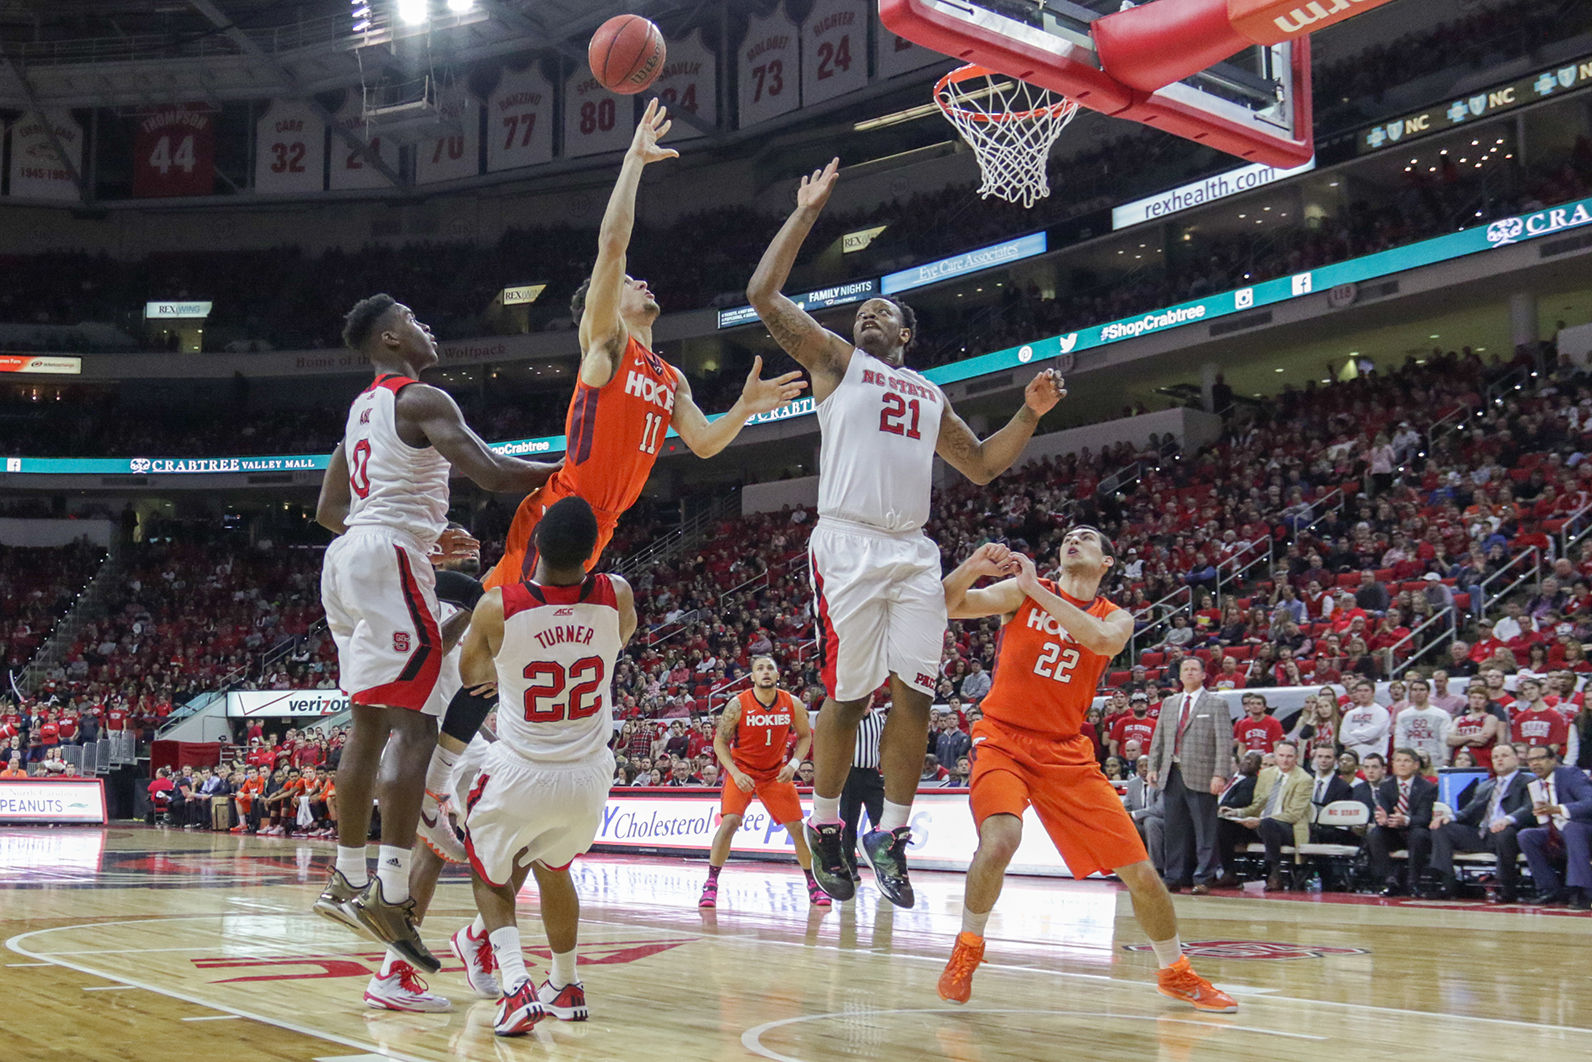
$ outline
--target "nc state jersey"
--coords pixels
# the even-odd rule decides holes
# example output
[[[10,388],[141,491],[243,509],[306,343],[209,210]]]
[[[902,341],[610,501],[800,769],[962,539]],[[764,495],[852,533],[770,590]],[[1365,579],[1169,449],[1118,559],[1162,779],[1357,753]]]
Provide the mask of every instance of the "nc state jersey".
[[[566,485],[565,493],[576,493],[599,511],[618,516],[637,500],[650,474],[671,420],[680,373],[632,337],[611,380],[600,389],[578,382],[566,416],[567,450],[565,464],[554,476],[554,483]]]
[[[613,734],[610,680],[622,644],[616,595],[609,575],[591,575],[577,586],[561,587],[528,582],[503,586],[504,635],[496,660],[499,699],[498,736],[503,745],[527,761],[549,764],[581,763],[604,753]]]
[[[801,710],[789,692],[776,689],[775,702],[770,706],[765,706],[751,689],[743,692],[736,697],[741,711],[734,739],[732,760],[742,769],[753,774],[778,770],[785,761],[785,754],[793,727],[793,712]]]
[[[431,447],[415,448],[401,440],[396,428],[395,405],[399,390],[417,381],[397,374],[382,374],[352,402],[346,426],[342,449],[349,468],[351,503],[346,525],[388,527],[409,534],[428,550],[445,527],[449,500],[449,462]]]
[[[929,516],[932,470],[941,417],[947,403],[940,387],[910,369],[897,368],[856,348],[841,383],[817,407],[821,438],[818,514],[895,532],[921,530]]]

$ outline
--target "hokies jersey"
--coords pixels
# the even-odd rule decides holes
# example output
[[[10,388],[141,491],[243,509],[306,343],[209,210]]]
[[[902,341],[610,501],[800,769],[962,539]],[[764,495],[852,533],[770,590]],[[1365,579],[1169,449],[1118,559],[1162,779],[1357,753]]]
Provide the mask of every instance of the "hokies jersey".
[[[550,481],[558,495],[576,494],[586,500],[601,516],[617,517],[637,500],[650,474],[671,421],[681,374],[632,337],[612,378],[601,388],[578,382],[566,416],[567,449],[564,467]]]
[[[1057,621],[1031,598],[1025,598],[1012,619],[1002,627],[996,657],[992,687],[981,704],[985,718],[1009,726],[1059,739],[1069,739],[1079,734],[1102,674],[1111,660],[1075,642]],[[1050,580],[1041,580],[1043,587],[1100,620],[1119,610],[1118,606],[1098,595],[1090,602],[1075,600]]]
[[[839,385],[816,407],[821,433],[818,516],[830,517],[895,533],[919,531],[928,521],[932,484],[931,477],[941,418],[947,406],[942,389],[917,372],[892,366],[857,348]]]
[[[397,374],[382,374],[354,400],[349,413],[342,445],[349,470],[351,496],[347,527],[386,527],[412,536],[425,550],[431,547],[445,527],[449,500],[449,463],[433,447],[415,448],[401,440],[396,428],[395,404],[399,390],[417,381]]]
[[[498,678],[498,738],[504,747],[535,764],[577,764],[605,754],[613,733],[610,679],[622,644],[616,594],[609,575],[592,575],[576,586],[543,585],[528,581],[502,587],[505,633],[495,661]]]
[[[736,699],[740,714],[732,744],[732,761],[744,771],[753,774],[777,771],[784,764],[795,711],[803,710],[790,693],[777,688],[773,706],[762,705],[753,690],[743,691]]]

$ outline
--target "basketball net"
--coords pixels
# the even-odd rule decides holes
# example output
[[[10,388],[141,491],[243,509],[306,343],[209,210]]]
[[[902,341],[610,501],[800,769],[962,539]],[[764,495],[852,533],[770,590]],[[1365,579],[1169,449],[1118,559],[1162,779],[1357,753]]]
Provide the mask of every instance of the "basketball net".
[[[977,193],[984,198],[993,196],[1030,208],[1037,199],[1049,196],[1046,163],[1051,147],[1079,110],[1076,102],[1064,96],[976,65],[968,65],[947,73],[934,87],[934,101],[975,153],[983,179]]]

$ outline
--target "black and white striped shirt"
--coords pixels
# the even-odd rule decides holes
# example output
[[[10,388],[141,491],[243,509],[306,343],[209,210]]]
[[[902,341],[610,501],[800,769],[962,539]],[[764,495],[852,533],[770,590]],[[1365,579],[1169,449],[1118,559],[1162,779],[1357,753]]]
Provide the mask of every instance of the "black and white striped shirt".
[[[877,769],[880,767],[880,741],[885,721],[885,714],[878,710],[870,710],[860,721],[857,728],[853,763],[853,767]]]

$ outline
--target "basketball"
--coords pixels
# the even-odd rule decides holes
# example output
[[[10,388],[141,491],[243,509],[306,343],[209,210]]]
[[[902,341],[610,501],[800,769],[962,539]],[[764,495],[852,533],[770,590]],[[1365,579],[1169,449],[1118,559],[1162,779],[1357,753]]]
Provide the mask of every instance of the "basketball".
[[[604,87],[618,94],[636,94],[648,88],[662,70],[666,55],[665,41],[658,27],[647,19],[638,15],[626,14],[612,17],[601,25],[591,39],[588,51],[589,66],[593,74]]]

